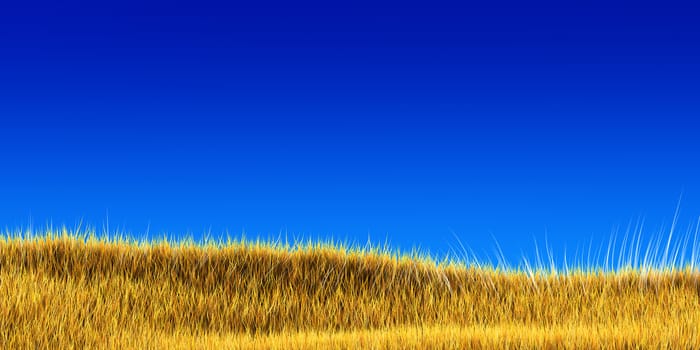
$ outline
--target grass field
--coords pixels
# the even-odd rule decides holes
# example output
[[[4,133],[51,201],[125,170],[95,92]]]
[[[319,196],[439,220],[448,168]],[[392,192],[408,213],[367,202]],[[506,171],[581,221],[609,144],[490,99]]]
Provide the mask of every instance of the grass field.
[[[113,240],[63,229],[34,235],[6,234],[0,241],[0,347],[5,348],[42,348],[53,349],[88,348],[313,349],[336,348],[360,349],[567,348],[700,348],[700,273],[693,263],[675,267],[679,250],[658,254],[658,248],[641,259],[630,254],[631,268],[608,271],[577,268],[564,273],[530,266],[509,270],[451,261],[437,263],[429,257],[401,255],[377,248],[361,250],[345,246],[318,243],[294,246],[245,241],[198,245],[191,242],[158,241],[142,243],[120,239]],[[694,244],[692,263],[697,255]]]

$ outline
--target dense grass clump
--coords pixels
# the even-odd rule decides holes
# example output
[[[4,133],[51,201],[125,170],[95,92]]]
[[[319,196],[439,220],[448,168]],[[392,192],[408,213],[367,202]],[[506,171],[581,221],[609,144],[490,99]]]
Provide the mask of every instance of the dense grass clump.
[[[508,270],[450,261],[437,263],[428,256],[393,255],[388,249],[359,249],[321,243],[292,246],[270,243],[242,241],[202,244],[163,241],[144,243],[95,237],[94,233],[63,231],[48,230],[37,236],[6,235],[0,241],[0,343],[3,348],[170,348],[180,346],[187,348],[496,348],[510,347],[527,348],[652,347],[687,348],[700,347],[700,273],[691,266],[675,269],[633,268],[611,272],[577,269],[561,273],[532,268]]]

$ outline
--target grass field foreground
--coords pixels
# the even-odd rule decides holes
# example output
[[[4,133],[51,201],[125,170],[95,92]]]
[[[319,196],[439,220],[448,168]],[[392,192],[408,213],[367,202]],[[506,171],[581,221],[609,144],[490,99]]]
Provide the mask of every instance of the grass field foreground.
[[[489,267],[450,263],[436,263],[428,258],[413,258],[376,249],[362,250],[324,244],[309,244],[292,248],[267,243],[238,241],[232,243],[200,245],[162,241],[147,243],[102,238],[63,229],[36,236],[6,235],[0,242],[0,343],[3,348],[229,348],[233,349],[406,348],[700,348],[700,274],[692,265],[682,269],[632,269],[614,272],[572,270],[565,274],[534,270],[503,271]]]

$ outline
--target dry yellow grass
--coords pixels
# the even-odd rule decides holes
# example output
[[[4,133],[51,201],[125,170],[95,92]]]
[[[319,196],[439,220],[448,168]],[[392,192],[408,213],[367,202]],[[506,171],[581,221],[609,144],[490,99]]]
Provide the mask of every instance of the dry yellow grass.
[[[0,240],[0,345],[4,348],[225,348],[236,349],[397,348],[700,348],[700,273],[690,267],[680,270],[630,270],[613,274],[577,271],[561,274],[504,271],[450,263],[437,264],[428,258],[410,258],[378,250],[362,251],[318,244],[292,249],[259,243],[237,242],[221,245],[170,244],[164,241],[143,244],[94,238],[66,231],[44,233],[39,237],[6,236]]]

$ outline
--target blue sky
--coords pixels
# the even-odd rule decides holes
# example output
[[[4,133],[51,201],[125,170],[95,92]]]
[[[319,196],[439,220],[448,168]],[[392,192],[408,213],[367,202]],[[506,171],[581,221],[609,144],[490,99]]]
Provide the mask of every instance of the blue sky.
[[[138,237],[145,233],[200,237],[204,233],[271,237],[281,235],[367,242],[384,243],[406,251],[415,245],[438,255],[458,245],[455,235],[478,253],[493,257],[494,237],[512,263],[546,239],[557,256],[593,242],[608,242],[611,232],[643,217],[647,236],[669,229],[682,192],[678,224],[684,230],[700,216],[699,117],[700,113],[700,24],[697,7],[565,3],[444,4],[428,8],[412,2],[339,5],[334,2],[250,5],[208,2],[165,2],[96,4],[79,3],[1,5],[0,26],[0,224],[10,228],[82,222],[100,227],[106,222]]]

